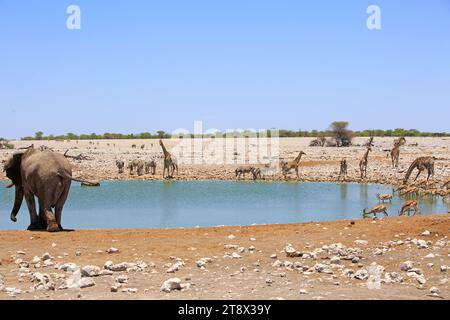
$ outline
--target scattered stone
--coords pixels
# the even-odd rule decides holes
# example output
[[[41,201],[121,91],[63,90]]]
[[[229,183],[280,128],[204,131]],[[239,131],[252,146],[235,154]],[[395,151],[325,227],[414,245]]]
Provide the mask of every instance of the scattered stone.
[[[64,264],[60,266],[59,265],[59,269],[63,271],[72,273],[80,269],[80,267],[73,263],[66,263],[68,264]]]
[[[426,230],[420,234],[422,235],[420,236],[430,236],[431,233],[427,230]]]
[[[108,254],[116,254],[120,252],[120,250],[116,248],[112,247],[113,248],[109,248],[107,251]]]
[[[124,275],[120,275],[120,276],[116,278],[116,282],[120,284],[124,284],[128,283],[128,276]]]
[[[93,279],[91,278],[82,278],[82,275],[80,270],[79,269],[73,273],[71,277],[66,280],[64,284],[59,288],[62,289],[81,289],[95,286],[96,285]]]
[[[367,246],[369,242],[366,240],[357,240],[353,242],[357,245]]]
[[[413,262],[409,261],[405,261],[407,262],[403,262],[400,267],[401,270],[407,272],[411,270],[412,268],[413,270]]]
[[[303,289],[302,289],[299,291],[300,295],[307,295],[308,293],[308,291]]]
[[[426,256],[424,257],[427,259],[432,259],[436,257],[433,253],[431,253]]]
[[[333,272],[327,265],[321,264],[316,264],[314,267],[315,271],[317,271],[319,273],[329,274],[333,274]]]
[[[134,294],[138,293],[138,289],[134,288],[125,288],[121,290],[121,292]]]
[[[41,262],[41,258],[37,256],[35,256],[32,261],[31,263],[33,264],[37,264]]]
[[[427,249],[429,247],[426,241],[424,240],[418,240],[417,243],[418,248],[421,249]]]
[[[43,262],[44,261],[53,259],[53,257],[48,253],[44,253],[42,257]]]
[[[81,269],[82,275],[84,277],[96,277],[100,275],[101,270],[99,267],[95,266],[86,266]]]
[[[54,290],[55,286],[51,279],[51,278],[48,274],[34,273],[32,274],[31,275],[31,282],[36,283],[33,287],[34,290],[39,291],[44,290],[42,291]]]
[[[369,278],[369,274],[367,270],[366,269],[363,269],[359,270],[355,273],[354,278],[360,280],[367,280]]]
[[[439,289],[436,287],[432,287],[431,289],[430,287],[430,292],[431,294],[435,294],[439,295],[440,293],[440,289]]]
[[[166,269],[166,273],[174,273],[178,271],[185,265],[184,262],[180,261],[178,262],[177,262],[171,266],[167,271]]]
[[[266,284],[270,284],[269,285],[274,283],[275,282],[271,279],[270,278],[266,279]]]
[[[172,291],[176,290],[180,290],[182,289],[181,284],[181,280],[178,278],[173,278],[164,282],[161,288],[161,291],[169,293]]]
[[[288,258],[289,257],[293,258],[296,257],[300,257],[303,255],[295,249],[291,244],[287,244],[284,250]]]
[[[27,254],[23,251],[17,251],[17,254],[20,255],[25,255]]]
[[[119,264],[115,264],[111,261],[107,261],[104,266],[104,269],[109,270],[115,272],[120,272],[127,271],[128,267],[128,264],[124,262],[124,263]]]
[[[273,254],[269,257],[272,259],[277,259],[277,255],[275,254]]]
[[[445,265],[443,265],[440,267],[440,271],[443,272],[447,272],[447,271],[449,267]]]
[[[112,285],[111,288],[111,292],[113,293],[117,293],[119,291],[120,287],[120,285],[114,284],[116,285]]]
[[[339,258],[341,257],[336,256],[334,258],[333,256],[330,260],[330,264],[332,264],[336,265],[340,264],[341,259]]]
[[[236,238],[233,234],[232,234],[228,236],[228,239],[232,240]]]

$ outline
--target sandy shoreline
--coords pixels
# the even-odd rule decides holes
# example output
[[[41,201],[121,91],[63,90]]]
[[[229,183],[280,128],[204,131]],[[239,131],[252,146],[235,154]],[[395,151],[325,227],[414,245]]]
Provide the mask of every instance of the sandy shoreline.
[[[370,219],[319,223],[314,222],[302,224],[157,230],[84,230],[67,233],[50,234],[45,232],[0,232],[0,272],[4,289],[0,294],[1,299],[281,299],[450,299],[449,273],[450,263],[449,249],[450,215],[435,215],[434,216],[407,218],[390,218],[374,222]],[[83,269],[100,271],[103,275],[83,278],[94,286],[81,289],[59,289],[74,274],[67,267],[68,262]],[[170,278],[179,278],[184,288],[167,293],[161,291],[162,284]],[[295,249],[289,257],[285,250],[287,243]],[[118,249],[118,253],[106,253],[112,247]],[[118,271],[124,264],[129,271]],[[117,268],[115,272],[108,271],[104,268]],[[411,261],[411,266],[405,266],[405,261]],[[110,292],[115,285],[118,292]],[[51,257],[45,262],[46,252]],[[125,282],[119,288],[118,281]],[[439,293],[432,296],[431,291]],[[113,267],[106,261],[112,261]]]
[[[373,152],[369,155],[368,178],[361,180],[359,170],[359,162],[365,151],[365,147],[355,146],[348,148],[334,148],[308,147],[312,138],[280,138],[280,158],[286,160],[293,160],[301,150],[307,154],[301,161],[299,181],[329,182],[335,182],[339,180],[339,163],[342,158],[346,158],[349,164],[347,182],[362,182],[388,184],[400,184],[409,166],[417,157],[434,155],[439,158],[450,158],[450,138],[419,138],[407,138],[407,144],[402,148],[400,160],[398,169],[393,169],[390,158],[385,150],[391,149],[394,138],[375,138]],[[26,147],[33,143],[37,146],[46,146],[58,152],[63,153],[69,149],[69,155],[75,156],[81,154],[91,157],[93,160],[85,161],[70,160],[74,166],[74,176],[97,180],[163,180],[162,176],[163,162],[161,158],[162,152],[157,140],[113,140],[81,141],[12,141],[16,148]],[[175,176],[175,180],[221,180],[232,181],[236,180],[235,169],[241,164],[218,164],[202,163],[203,156],[199,154],[185,156],[181,160],[179,175]],[[123,160],[127,163],[135,159],[149,160],[156,157],[157,166],[156,175],[149,174],[141,176],[131,175],[127,171],[119,175],[115,163],[117,159]],[[435,177],[437,187],[450,177],[450,161],[436,161]],[[16,150],[0,150],[0,161],[4,160]],[[279,173],[273,177],[265,177],[266,181],[284,181],[283,176]],[[169,150],[177,144],[179,140],[165,140]],[[354,143],[359,146],[366,142],[368,138],[355,138]],[[206,149],[210,141],[204,139],[202,146]],[[297,181],[295,174],[291,174],[289,180]],[[0,171],[0,180],[5,180],[4,172]],[[140,145],[145,145],[145,149],[141,150]],[[246,179],[251,179],[249,174]],[[136,148],[131,147],[136,144]]]

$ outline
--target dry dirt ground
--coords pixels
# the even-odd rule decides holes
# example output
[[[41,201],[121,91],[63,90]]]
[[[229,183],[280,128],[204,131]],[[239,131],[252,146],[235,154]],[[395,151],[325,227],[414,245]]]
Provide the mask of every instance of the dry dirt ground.
[[[74,176],[98,180],[118,179],[123,180],[135,179],[148,180],[161,180],[163,167],[162,152],[157,140],[103,140],[95,141],[81,140],[77,141],[12,141],[16,148],[26,147],[33,143],[37,147],[43,145],[51,148],[55,151],[63,153],[67,150],[69,155],[76,156],[80,154],[92,157],[90,161],[82,161],[70,160],[74,165]],[[309,147],[312,138],[280,138],[279,143],[279,158],[286,160],[293,160],[301,150],[307,154],[302,159],[300,171],[300,181],[337,181],[340,168],[340,159],[346,158],[349,166],[348,173],[348,181],[360,182],[359,163],[365,152],[366,148],[361,146],[369,139],[365,138],[354,138],[354,146],[347,148],[335,148]],[[450,159],[450,138],[408,138],[406,145],[402,147],[398,169],[393,169],[387,150],[392,148],[394,138],[375,138],[373,152],[369,154],[368,175],[365,181],[392,184],[399,184],[404,177],[409,166],[415,159],[421,156],[434,156],[444,159]],[[213,142],[210,138],[200,141],[195,138],[191,145],[200,145],[199,152],[189,152],[185,150],[177,157],[180,164],[179,174],[174,179],[187,180],[235,180],[235,169],[243,163],[238,160],[251,159],[251,145],[256,146],[254,141],[242,139],[242,143],[246,147],[235,155],[234,143],[227,142],[223,150],[226,160],[231,162],[216,163],[206,156]],[[118,174],[115,162],[119,158],[127,163],[135,159],[149,160],[157,157],[157,175],[131,176],[127,170],[124,174]],[[450,177],[450,160],[441,160],[436,162],[435,177],[438,187]],[[166,147],[174,153],[179,150],[174,147],[180,144],[180,139],[165,140]],[[4,160],[13,153],[17,150],[0,150],[0,161]],[[263,155],[259,158],[260,162],[265,163],[271,162],[271,155]],[[266,177],[267,180],[282,180],[283,176],[279,173],[273,177]],[[5,178],[4,173],[0,169],[0,180]],[[295,174],[291,174],[290,179],[296,179]],[[247,179],[251,179],[251,175],[247,175]],[[136,144],[136,148],[131,147]],[[144,149],[139,148],[143,145]]]
[[[449,269],[450,265],[450,215],[423,217],[398,217],[375,221],[371,219],[304,224],[164,230],[121,230],[77,231],[68,233],[0,232],[0,288],[0,299],[248,299],[450,299]],[[70,284],[91,286],[81,289],[60,289],[67,279],[75,278],[76,268],[81,268],[94,275],[100,272],[100,276],[81,278]],[[183,289],[166,293],[161,291],[162,283],[171,278],[180,278]],[[120,270],[128,269],[128,271],[108,272],[105,268]],[[118,253],[106,253],[111,248],[119,249]],[[110,292],[114,285],[118,292]],[[116,284],[124,281],[121,287]]]

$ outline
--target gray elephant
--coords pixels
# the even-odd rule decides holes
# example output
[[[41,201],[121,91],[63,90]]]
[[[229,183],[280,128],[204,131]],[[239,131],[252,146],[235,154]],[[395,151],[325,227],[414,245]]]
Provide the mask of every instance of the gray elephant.
[[[40,151],[32,146],[25,153],[17,153],[10,157],[4,165],[4,169],[8,178],[13,182],[8,188],[15,186],[15,201],[10,217],[13,222],[17,221],[16,217],[20,209],[24,197],[25,197],[29,212],[31,222],[28,230],[46,230],[50,232],[62,231],[61,220],[63,207],[67,198],[72,181],[85,182],[82,180],[72,178],[72,166],[64,156],[60,154],[48,151]],[[35,200],[35,195],[38,199],[39,207],[39,217],[36,211]],[[51,209],[55,208],[55,214]]]

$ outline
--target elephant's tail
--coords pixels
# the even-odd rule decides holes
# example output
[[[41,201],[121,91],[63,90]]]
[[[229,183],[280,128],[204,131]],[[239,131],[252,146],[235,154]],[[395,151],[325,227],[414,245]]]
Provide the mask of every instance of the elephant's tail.
[[[58,176],[63,177],[61,178],[69,179],[73,181],[80,182],[87,185],[99,185],[99,182],[95,181],[91,181],[77,178],[72,177],[72,176],[65,172],[58,172]]]

